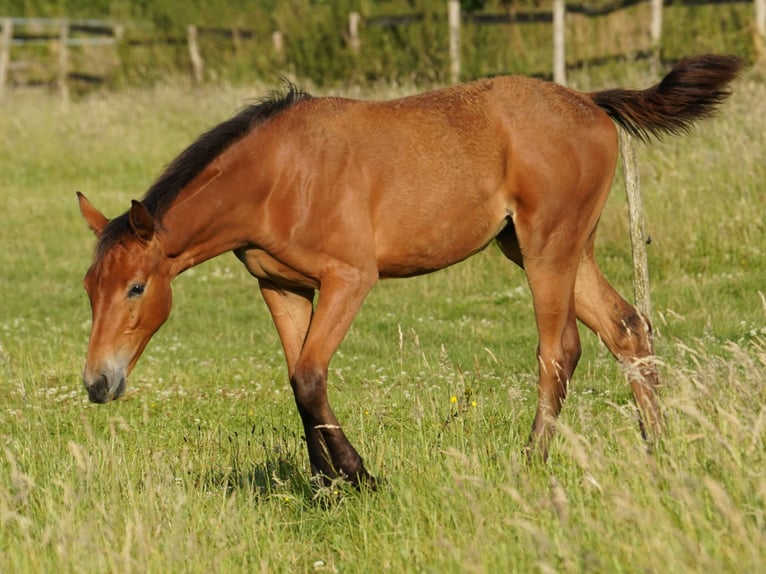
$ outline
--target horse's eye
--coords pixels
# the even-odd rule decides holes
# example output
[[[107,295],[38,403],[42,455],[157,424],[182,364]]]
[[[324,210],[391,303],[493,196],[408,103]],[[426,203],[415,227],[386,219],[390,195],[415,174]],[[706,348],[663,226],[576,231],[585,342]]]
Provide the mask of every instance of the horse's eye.
[[[140,297],[144,293],[145,289],[145,284],[141,283],[136,283],[131,286],[128,292],[128,298],[135,298]]]

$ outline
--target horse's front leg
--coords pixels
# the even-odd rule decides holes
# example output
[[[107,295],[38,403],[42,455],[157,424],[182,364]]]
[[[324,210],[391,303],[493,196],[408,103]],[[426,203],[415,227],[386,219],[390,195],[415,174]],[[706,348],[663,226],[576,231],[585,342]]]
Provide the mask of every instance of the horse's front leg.
[[[301,373],[291,379],[298,409],[303,421],[312,473],[327,485],[337,478],[341,478],[356,486],[363,484],[375,487],[375,480],[366,470],[361,457],[345,435],[327,400],[326,372]]]
[[[312,298],[308,292],[279,289],[266,282],[261,282],[262,293],[275,321],[284,348],[296,403],[303,422],[312,472],[328,482],[340,476],[355,485],[362,483],[374,485],[374,480],[365,469],[361,458],[345,435],[329,404],[327,393],[327,374],[330,360],[348,329],[362,302],[377,278],[377,274],[364,274],[354,269],[344,268],[342,272],[323,278],[316,311],[312,316]]]

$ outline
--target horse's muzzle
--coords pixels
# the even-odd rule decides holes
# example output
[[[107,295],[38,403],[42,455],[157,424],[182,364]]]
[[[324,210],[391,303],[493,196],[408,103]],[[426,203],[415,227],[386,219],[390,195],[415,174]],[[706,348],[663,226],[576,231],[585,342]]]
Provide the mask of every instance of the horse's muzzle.
[[[83,377],[85,386],[88,393],[89,401],[96,403],[105,403],[119,398],[124,394],[126,386],[126,381],[124,376],[119,377],[116,381],[110,384],[109,378],[106,375],[102,374],[92,381],[89,381],[87,377]]]

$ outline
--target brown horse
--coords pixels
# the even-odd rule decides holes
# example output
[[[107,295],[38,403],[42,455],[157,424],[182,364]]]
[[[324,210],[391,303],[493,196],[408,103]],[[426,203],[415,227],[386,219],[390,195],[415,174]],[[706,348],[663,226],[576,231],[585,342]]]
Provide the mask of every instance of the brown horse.
[[[642,432],[651,439],[661,426],[650,324],[602,276],[593,257],[594,233],[615,172],[619,140],[612,119],[640,138],[687,131],[695,120],[711,115],[729,94],[728,85],[741,67],[737,58],[707,55],[681,60],[658,85],[642,91],[618,89],[587,94],[526,77],[497,77],[386,102],[311,97],[293,88],[249,107],[203,135],[174,160],[143,197],[111,222],[78,193],[81,213],[98,238],[94,260],[83,281],[92,307],[92,327],[83,379],[91,401],[102,403],[120,397],[143,349],[171,312],[171,280],[186,269],[231,250],[257,280],[283,345],[289,377],[305,431],[312,471],[327,480],[341,476],[355,484],[373,481],[333,413],[327,398],[328,365],[368,292],[380,278],[407,277],[441,269],[469,257],[496,240],[503,253],[527,273],[538,328],[539,400],[528,447],[544,456],[581,351],[576,318],[595,332],[626,369],[639,412]]]

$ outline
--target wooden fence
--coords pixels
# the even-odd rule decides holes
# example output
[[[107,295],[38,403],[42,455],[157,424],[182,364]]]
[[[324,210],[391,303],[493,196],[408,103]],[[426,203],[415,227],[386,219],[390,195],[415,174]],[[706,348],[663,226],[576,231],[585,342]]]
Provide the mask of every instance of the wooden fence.
[[[124,25],[110,21],[91,19],[0,18],[0,95],[2,95],[12,73],[21,71],[30,66],[29,60],[12,60],[11,53],[13,48],[37,46],[50,48],[54,61],[50,63],[55,69],[54,83],[65,101],[69,98],[69,79],[99,84],[104,78],[87,70],[73,69],[69,48],[76,47],[109,46],[116,48],[120,45],[135,47],[156,44],[187,46],[193,77],[197,82],[204,79],[204,60],[198,44],[198,36],[203,35],[228,38],[236,47],[242,40],[253,38],[256,34],[252,30],[233,28],[205,27],[191,25],[187,27],[185,37],[126,37]],[[281,32],[275,31],[272,35],[275,58],[279,60],[285,57]]]
[[[754,52],[760,57],[766,57],[766,0],[632,0],[617,0],[595,7],[582,3],[568,2],[564,0],[553,0],[552,11],[533,10],[496,13],[462,13],[459,0],[448,0],[446,13],[449,27],[449,44],[450,78],[453,83],[459,81],[461,76],[460,41],[462,24],[483,25],[519,25],[549,23],[553,26],[553,47],[552,78],[556,81],[565,85],[567,69],[579,68],[589,63],[598,64],[615,59],[624,58],[625,54],[600,56],[587,61],[568,61],[566,57],[566,14],[576,14],[588,17],[601,17],[642,4],[650,3],[652,16],[647,24],[651,44],[632,56],[640,58],[651,57],[656,67],[661,57],[663,26],[663,9],[666,4],[692,6],[754,3],[753,27]],[[424,15],[420,13],[382,16],[367,19],[365,25],[387,28],[410,25],[422,21]],[[351,47],[358,53],[362,44],[359,34],[360,14],[352,13],[349,17],[349,34]]]
[[[24,61],[14,62],[11,58],[12,47],[31,46],[53,46],[56,58],[56,66],[57,70],[55,82],[63,100],[67,101],[69,97],[69,80],[75,78],[86,81],[97,82],[101,79],[85,70],[78,71],[71,68],[69,48],[75,46],[115,46],[122,38],[124,29],[121,25],[103,20],[84,20],[29,18],[0,18],[0,95],[4,90],[11,71],[21,69],[29,65]]]
[[[56,70],[54,82],[65,102],[69,96],[68,80],[75,79],[96,83],[102,79],[90,71],[74,69],[69,52],[71,46],[117,46],[121,44],[129,47],[155,43],[186,45],[193,79],[201,82],[205,76],[205,60],[198,41],[200,35],[225,36],[237,47],[239,41],[255,37],[253,30],[188,26],[185,37],[165,38],[126,38],[123,25],[104,20],[81,20],[29,18],[0,18],[0,96],[12,72],[22,69],[27,63],[11,59],[12,48],[33,45],[51,46]],[[567,13],[589,17],[600,17],[641,4],[651,4],[651,18],[646,24],[649,31],[650,44],[630,56],[636,58],[650,57],[657,64],[661,56],[663,25],[663,7],[672,0],[616,0],[596,7],[564,0],[553,0],[553,9],[548,11],[533,10],[496,13],[462,13],[459,0],[445,0],[449,34],[449,78],[456,83],[461,77],[461,27],[465,25],[485,26],[490,25],[522,26],[529,24],[550,23],[553,28],[553,49],[552,74],[542,73],[565,85],[567,70],[623,57],[627,54],[607,54],[585,61],[571,61],[566,58]],[[363,19],[358,12],[348,16],[347,44],[352,53],[359,54],[364,50],[364,27],[394,28],[414,24],[425,19],[422,13],[380,16]],[[680,4],[687,5],[754,3],[753,28],[754,54],[766,59],[766,0],[681,0]],[[282,33],[274,30],[271,39],[275,61],[286,60]]]

